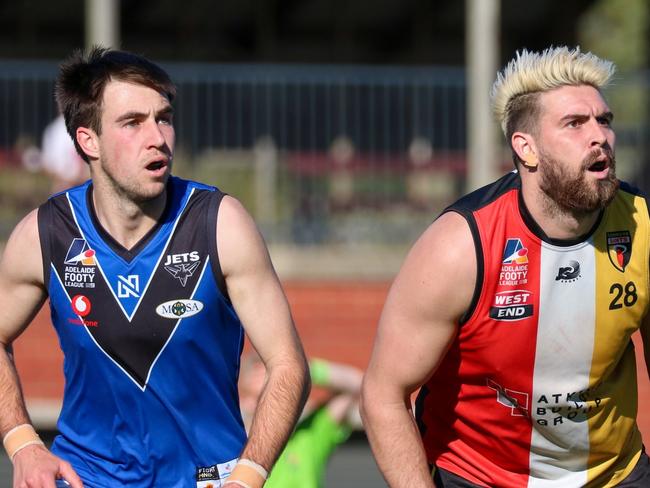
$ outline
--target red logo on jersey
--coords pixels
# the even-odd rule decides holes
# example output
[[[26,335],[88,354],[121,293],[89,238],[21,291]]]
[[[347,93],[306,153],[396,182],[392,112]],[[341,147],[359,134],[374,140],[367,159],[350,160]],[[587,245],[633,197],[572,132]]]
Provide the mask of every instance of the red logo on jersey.
[[[610,261],[618,271],[624,272],[626,267],[629,262],[631,257],[632,247],[631,236],[629,231],[619,231],[617,232],[610,232],[606,233],[608,254]]]
[[[92,308],[90,300],[86,296],[82,295],[77,295],[72,298],[71,303],[72,308],[75,314],[81,317],[87,316],[90,312]]]
[[[531,292],[524,290],[511,290],[497,293],[494,298],[493,305],[490,309],[489,314],[490,318],[500,321],[516,321],[533,315],[533,305],[530,303],[532,294]]]
[[[496,391],[496,399],[498,403],[510,409],[510,416],[520,416],[529,417],[529,394],[527,393],[505,388],[489,378],[487,380],[487,387]]]

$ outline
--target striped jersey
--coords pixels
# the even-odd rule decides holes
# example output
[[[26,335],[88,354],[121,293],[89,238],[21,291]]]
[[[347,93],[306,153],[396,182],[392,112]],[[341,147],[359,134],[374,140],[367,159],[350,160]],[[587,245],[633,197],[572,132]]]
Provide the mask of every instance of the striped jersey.
[[[173,177],[168,182],[167,205],[157,225],[131,250],[124,249],[102,228],[94,211],[91,182],[54,196],[39,208],[38,220],[46,283],[50,298],[51,315],[64,355],[65,391],[53,452],[71,463],[87,487],[218,487],[229,473],[244,444],[246,437],[239,409],[237,382],[244,336],[242,326],[227,295],[216,247],[216,218],[223,194],[214,188]]]
[[[447,355],[430,380],[423,386],[416,402],[416,416],[429,462],[481,486],[510,488],[529,487],[614,487],[631,472],[642,451],[641,437],[636,423],[637,399],[635,356],[631,335],[638,329],[648,307],[650,220],[646,200],[624,183],[589,234],[572,242],[549,239],[531,217],[522,201],[519,176],[515,171],[488,186],[470,194],[447,209],[464,216],[474,237],[478,267],[477,285],[472,304]]]

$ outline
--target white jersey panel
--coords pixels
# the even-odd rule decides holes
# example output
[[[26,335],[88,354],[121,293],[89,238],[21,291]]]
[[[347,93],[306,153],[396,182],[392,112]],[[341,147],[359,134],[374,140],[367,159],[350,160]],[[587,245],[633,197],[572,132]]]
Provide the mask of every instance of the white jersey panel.
[[[541,253],[539,318],[533,384],[533,402],[531,412],[533,425],[531,444],[529,488],[557,487],[561,478],[563,488],[580,487],[586,485],[589,450],[588,404],[583,401],[587,398],[594,343],[595,325],[595,258],[593,246],[589,242],[570,247],[557,247],[543,242]]]

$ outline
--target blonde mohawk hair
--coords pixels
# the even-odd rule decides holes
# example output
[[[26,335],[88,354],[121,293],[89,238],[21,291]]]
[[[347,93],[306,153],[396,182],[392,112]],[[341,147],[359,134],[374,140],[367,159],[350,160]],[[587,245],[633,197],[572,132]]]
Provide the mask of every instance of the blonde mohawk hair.
[[[511,121],[513,100],[523,95],[543,92],[568,85],[590,85],[599,90],[607,85],[615,71],[615,66],[612,62],[601,59],[591,53],[581,53],[579,46],[572,50],[565,46],[549,48],[540,53],[529,51],[525,49],[516,53],[516,57],[498,74],[491,93],[493,111],[504,133],[508,137],[509,131],[514,132],[513,128],[509,126]]]

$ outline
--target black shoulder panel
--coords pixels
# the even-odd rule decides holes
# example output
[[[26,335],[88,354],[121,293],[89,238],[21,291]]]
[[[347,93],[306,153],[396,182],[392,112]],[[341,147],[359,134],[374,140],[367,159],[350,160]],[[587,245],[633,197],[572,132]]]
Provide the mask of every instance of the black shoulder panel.
[[[505,193],[513,189],[517,189],[521,187],[521,181],[518,173],[514,171],[507,174],[496,181],[488,185],[478,189],[466,195],[444,210],[454,210],[460,213],[467,211],[472,212],[488,205]]]
[[[473,237],[477,263],[477,272],[475,285],[471,302],[469,307],[460,319],[459,324],[461,325],[468,321],[474,312],[480,298],[484,274],[484,260],[483,249],[478,228],[473,212],[482,208],[493,202],[505,193],[513,189],[517,189],[521,186],[519,174],[513,171],[494,182],[470,193],[445,209],[442,213],[453,211],[464,217],[468,224]]]

